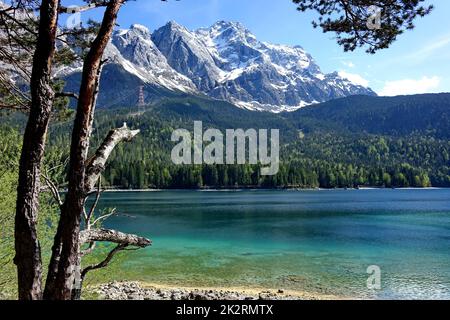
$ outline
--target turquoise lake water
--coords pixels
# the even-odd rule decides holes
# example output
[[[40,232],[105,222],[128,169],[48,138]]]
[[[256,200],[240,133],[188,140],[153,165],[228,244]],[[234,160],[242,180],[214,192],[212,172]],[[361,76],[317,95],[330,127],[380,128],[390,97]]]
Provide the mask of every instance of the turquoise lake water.
[[[128,253],[128,259],[121,261],[124,278],[168,285],[239,287],[301,290],[322,294],[333,294],[359,298],[398,299],[450,299],[450,189],[419,190],[385,190],[282,191],[173,191],[105,193],[99,207],[116,207],[120,215],[107,221],[105,226],[146,236],[153,240],[153,247]],[[367,289],[367,266],[376,265],[381,268],[381,290]]]

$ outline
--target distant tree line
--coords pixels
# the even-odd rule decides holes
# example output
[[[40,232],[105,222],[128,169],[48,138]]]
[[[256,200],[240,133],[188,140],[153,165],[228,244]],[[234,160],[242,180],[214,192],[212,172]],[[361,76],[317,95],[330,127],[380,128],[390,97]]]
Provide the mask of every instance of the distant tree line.
[[[392,168],[370,168],[338,164],[330,164],[321,161],[313,162],[300,160],[281,165],[279,173],[274,176],[260,176],[260,166],[252,165],[221,165],[167,166],[150,164],[146,165],[141,162],[128,163],[125,167],[116,162],[105,171],[104,180],[107,186],[129,189],[163,188],[240,188],[245,187],[260,188],[354,188],[366,186],[377,187],[417,187],[450,186],[450,177],[448,176],[440,184],[436,179],[434,185],[426,171],[405,164]]]

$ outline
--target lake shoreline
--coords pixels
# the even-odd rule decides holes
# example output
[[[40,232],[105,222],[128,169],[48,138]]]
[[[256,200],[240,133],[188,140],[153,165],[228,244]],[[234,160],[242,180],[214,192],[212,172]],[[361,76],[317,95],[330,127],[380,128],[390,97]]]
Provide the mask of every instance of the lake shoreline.
[[[86,289],[91,293],[98,294],[101,300],[347,300],[353,298],[333,295],[318,294],[310,292],[293,290],[258,288],[224,287],[203,287],[177,286],[134,281],[125,281],[121,282],[114,282],[93,286]]]
[[[104,189],[103,192],[111,193],[118,192],[152,192],[175,191],[189,191],[208,192],[206,191],[215,192],[228,192],[251,191],[347,191],[370,190],[441,190],[450,189],[450,188],[440,187],[415,188],[411,187],[399,188],[393,188],[371,187],[349,188],[335,188],[331,189],[321,188],[262,188],[241,187],[237,188],[196,188],[174,189],[113,189],[115,188],[108,189]]]

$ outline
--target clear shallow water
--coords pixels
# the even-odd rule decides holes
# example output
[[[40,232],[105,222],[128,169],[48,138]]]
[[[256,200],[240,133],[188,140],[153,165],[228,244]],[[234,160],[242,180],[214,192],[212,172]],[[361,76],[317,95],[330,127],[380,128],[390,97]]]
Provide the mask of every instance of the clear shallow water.
[[[354,297],[408,299],[420,298],[450,299],[450,189],[440,190],[375,190],[323,191],[178,191],[109,193],[103,195],[100,207],[116,207],[122,215],[108,220],[105,226],[150,237],[154,243],[151,248],[129,253],[121,268],[125,278],[165,284],[191,286],[236,286],[292,289],[324,294],[334,294]],[[366,269],[369,265],[378,265],[382,272],[382,290],[368,290]]]

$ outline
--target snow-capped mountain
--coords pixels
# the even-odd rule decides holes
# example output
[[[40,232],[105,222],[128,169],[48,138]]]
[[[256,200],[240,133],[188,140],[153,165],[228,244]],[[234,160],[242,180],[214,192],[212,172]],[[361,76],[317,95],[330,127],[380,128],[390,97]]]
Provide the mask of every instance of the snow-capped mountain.
[[[238,106],[254,110],[265,110],[274,112],[291,111],[307,105],[356,94],[376,95],[371,89],[356,84],[342,77],[337,73],[323,74],[313,58],[300,46],[275,45],[260,41],[240,23],[221,21],[210,27],[191,31],[175,22],[170,22],[151,33],[145,26],[133,25],[129,30],[119,30],[115,32],[106,52],[110,64],[115,65],[109,72],[116,72],[115,76],[111,75],[107,78],[126,84],[130,81],[121,81],[120,77],[130,76],[134,78],[133,85],[138,81],[155,88],[192,94],[203,94],[216,99],[226,100]],[[67,76],[80,71],[80,65],[58,71],[60,75]],[[103,88],[107,88],[109,83],[102,83]],[[136,88],[122,88],[131,91]]]
[[[124,71],[136,77],[146,84],[151,84],[172,90],[176,90],[194,93],[198,91],[196,87],[189,78],[177,72],[168,64],[167,60],[151,40],[151,35],[149,30],[145,27],[141,25],[135,24],[128,30],[118,30],[113,36],[105,51],[104,58],[108,59],[108,64],[114,64],[120,67]],[[70,67],[65,67],[60,69],[56,72],[56,76],[63,77],[82,71],[82,63],[78,62]],[[120,81],[119,77],[116,81]]]

